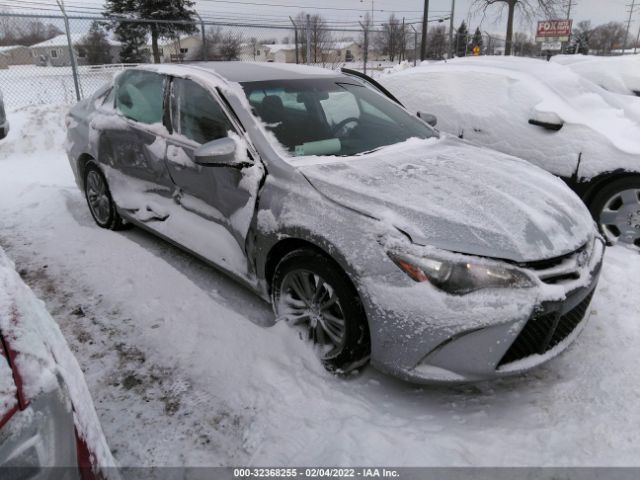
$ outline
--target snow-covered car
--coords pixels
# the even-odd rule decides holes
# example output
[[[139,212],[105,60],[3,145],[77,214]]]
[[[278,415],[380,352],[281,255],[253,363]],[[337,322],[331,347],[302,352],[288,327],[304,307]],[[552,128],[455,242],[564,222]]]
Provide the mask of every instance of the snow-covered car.
[[[9,129],[9,123],[6,117],[6,113],[3,98],[2,91],[0,91],[0,140],[4,138],[8,135]]]
[[[67,479],[97,479],[118,478],[115,464],[107,445],[81,370],[57,325],[45,309],[44,305],[22,281],[11,262],[0,247],[0,477],[27,479],[62,478]]]
[[[380,82],[411,111],[423,111],[437,116],[441,130],[486,147],[522,158],[562,178],[583,199],[609,242],[620,242],[640,251],[640,102],[634,97],[625,97],[608,92],[560,65],[540,60],[511,57],[476,57],[422,65],[383,77]]]
[[[414,381],[468,381],[498,377],[534,367],[564,350],[582,329],[598,279],[604,245],[586,208],[561,180],[521,160],[471,145],[452,137],[441,138],[434,129],[357,76],[311,67],[237,62],[217,62],[190,66],[146,66],[125,71],[110,85],[70,109],[66,144],[71,167],[97,225],[114,231],[131,223],[149,230],[221,269],[273,304],[276,316],[302,329],[315,344],[325,366],[332,371],[348,371],[370,360],[380,370]]]
[[[557,55],[552,57],[552,61],[566,66],[576,73],[611,92],[626,95],[640,96],[640,54],[608,57],[584,55]]]

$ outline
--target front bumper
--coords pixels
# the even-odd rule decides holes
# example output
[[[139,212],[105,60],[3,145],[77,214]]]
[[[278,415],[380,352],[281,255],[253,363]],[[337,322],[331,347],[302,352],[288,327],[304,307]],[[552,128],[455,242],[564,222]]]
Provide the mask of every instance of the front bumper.
[[[593,250],[588,263],[579,269],[579,276],[556,284],[541,282],[540,287],[529,289],[508,289],[489,291],[460,297],[446,296],[445,305],[449,311],[440,308],[434,300],[445,295],[441,293],[426,295],[424,290],[433,290],[431,286],[418,284],[412,288],[422,287],[423,292],[420,300],[423,308],[419,319],[417,309],[409,306],[416,293],[404,296],[401,308],[382,313],[388,318],[378,328],[372,324],[372,365],[383,371],[416,383],[447,383],[479,381],[511,375],[531,369],[555,357],[567,348],[583,329],[589,317],[591,300],[597,286],[604,252],[604,243],[598,239],[593,242]]]

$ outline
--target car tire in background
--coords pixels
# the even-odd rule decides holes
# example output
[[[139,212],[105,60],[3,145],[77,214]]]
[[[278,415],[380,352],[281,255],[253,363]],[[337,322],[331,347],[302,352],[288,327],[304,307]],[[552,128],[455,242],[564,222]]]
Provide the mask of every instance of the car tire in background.
[[[640,250],[640,177],[635,175],[618,179],[604,185],[593,198],[589,206],[592,215],[609,244],[623,244]]]
[[[125,223],[119,214],[110,192],[106,178],[98,166],[94,162],[90,162],[85,166],[84,177],[84,191],[88,206],[94,221],[102,228],[113,230],[121,230],[127,228],[129,225]]]
[[[370,342],[368,325],[364,309],[355,288],[347,276],[335,261],[322,253],[310,248],[303,248],[291,252],[283,257],[276,267],[272,282],[272,301],[277,318],[285,320],[293,326],[299,326],[320,350],[321,361],[327,370],[337,373],[347,373],[367,363],[370,353]]]

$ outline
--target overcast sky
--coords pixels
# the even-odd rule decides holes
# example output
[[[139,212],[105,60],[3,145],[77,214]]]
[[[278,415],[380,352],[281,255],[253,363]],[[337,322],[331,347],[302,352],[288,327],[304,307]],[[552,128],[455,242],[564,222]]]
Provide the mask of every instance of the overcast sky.
[[[423,0],[197,0],[197,9],[204,18],[232,22],[262,23],[289,26],[288,16],[294,17],[302,10],[312,13],[321,13],[332,27],[355,28],[365,11],[371,11],[372,4],[375,23],[379,24],[393,12],[400,18],[405,17],[407,23],[419,23],[422,14]],[[572,17],[575,22],[582,20],[590,20],[595,24],[617,21],[626,22],[628,18],[628,9],[626,5],[631,0],[573,0]],[[459,25],[462,20],[468,20],[472,29],[479,25],[481,29],[493,33],[504,34],[507,13],[497,6],[488,8],[486,18],[472,6],[474,0],[456,0],[455,25]],[[29,12],[53,13],[47,8],[54,8],[55,0],[0,0],[0,9],[5,9],[9,6]],[[88,14],[99,14],[104,0],[65,0],[68,10],[75,15],[84,12]],[[430,18],[434,19],[448,16],[451,8],[451,0],[430,0]],[[535,27],[516,16],[516,29],[533,35]],[[640,17],[640,8],[638,7],[631,30],[636,33]],[[562,17],[566,16],[566,6],[569,0],[561,0],[564,6]]]

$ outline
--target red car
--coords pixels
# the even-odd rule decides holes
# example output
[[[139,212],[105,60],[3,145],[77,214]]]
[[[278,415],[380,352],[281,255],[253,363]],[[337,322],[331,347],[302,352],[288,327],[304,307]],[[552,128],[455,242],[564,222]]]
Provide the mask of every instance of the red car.
[[[88,479],[117,478],[118,474],[115,468],[115,463],[107,445],[82,372],[56,323],[45,309],[44,305],[23,282],[15,270],[14,265],[0,248],[0,478],[38,479],[43,478]]]

